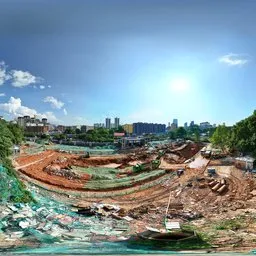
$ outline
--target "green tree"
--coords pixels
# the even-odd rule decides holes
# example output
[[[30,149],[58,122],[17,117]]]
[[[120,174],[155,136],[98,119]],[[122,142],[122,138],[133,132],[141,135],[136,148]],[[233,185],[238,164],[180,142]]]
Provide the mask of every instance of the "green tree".
[[[92,142],[112,142],[114,138],[114,131],[113,129],[97,128],[96,129],[90,130],[85,134],[80,134],[79,133],[78,138],[83,140],[85,141]]]
[[[170,139],[175,139],[176,137],[176,135],[174,131],[170,131],[168,132],[169,138]]]
[[[10,155],[12,151],[11,150],[12,144],[13,146],[13,141],[15,141],[15,139],[13,133],[9,130],[7,125],[6,122],[1,120],[0,123],[0,158],[2,159]]]
[[[14,144],[21,144],[23,142],[24,138],[24,132],[22,128],[16,124],[8,123],[7,127],[11,132],[13,135],[13,136],[12,140]]]
[[[196,142],[199,142],[200,140],[200,134],[199,129],[196,129],[194,133],[194,137]]]
[[[230,148],[236,150],[245,154],[251,154],[255,156],[256,156],[256,111],[254,111],[254,113],[246,119],[242,120],[234,125],[231,136],[230,141]]]
[[[210,140],[214,146],[218,146],[219,147],[223,150],[229,148],[231,135],[231,130],[230,128],[225,126],[226,125],[219,125],[216,129],[211,138],[210,139]]]
[[[176,137],[179,138],[183,138],[184,140],[185,136],[186,138],[187,132],[183,127],[178,127],[175,131]]]
[[[80,134],[81,132],[82,131],[78,128],[75,129],[75,134]]]
[[[125,132],[124,128],[123,127],[119,125],[119,127],[118,128],[110,129],[113,130],[115,132],[121,132],[119,133]]]
[[[64,132],[66,134],[75,134],[75,130],[71,128],[66,128]]]
[[[29,202],[34,201],[30,192],[26,190],[24,185],[18,178],[15,171],[12,166],[11,161],[8,157],[12,152],[13,143],[17,144],[22,141],[22,130],[17,126],[6,122],[0,119],[0,164],[5,167],[4,171],[1,173],[1,177],[4,177],[4,181],[8,186],[1,186],[1,195],[5,195],[9,193],[12,196],[8,196],[8,200],[15,202]],[[3,199],[0,195],[0,201]]]

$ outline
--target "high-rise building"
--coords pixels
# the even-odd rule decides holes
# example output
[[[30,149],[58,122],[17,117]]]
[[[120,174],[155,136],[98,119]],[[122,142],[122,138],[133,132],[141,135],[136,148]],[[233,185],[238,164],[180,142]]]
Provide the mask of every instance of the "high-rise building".
[[[178,119],[173,119],[173,124],[177,125],[175,126],[178,127]]]
[[[29,124],[31,119],[30,116],[25,116],[23,117],[24,121],[24,125],[25,127],[28,122]]]
[[[193,127],[195,125],[194,122],[195,121],[191,121],[190,123],[190,127]]]
[[[37,134],[41,134],[48,133],[49,129],[49,125],[46,118],[43,118],[41,121],[34,116],[32,117],[28,116],[24,116],[22,117],[18,117],[17,120],[17,124],[22,127],[23,127],[26,132],[34,133]]]
[[[60,132],[64,132],[66,128],[64,128],[66,127],[62,125],[58,125],[57,128],[58,131]]]
[[[187,129],[188,127],[188,123],[186,121],[184,124],[184,129]]]
[[[25,127],[24,117],[18,117],[17,122],[18,125],[22,127]]]
[[[115,128],[117,129],[119,126],[120,119],[117,117],[114,119]]]
[[[200,125],[200,129],[204,130],[207,129],[212,128],[212,125],[208,122],[204,122],[200,123],[199,127]]]
[[[177,129],[178,128],[177,125],[178,124],[172,123],[170,129],[172,131]]]
[[[104,127],[104,123],[94,123],[94,128],[103,128]]]
[[[42,121],[42,123],[46,125],[47,123],[47,118],[43,118]]]
[[[81,130],[80,128],[81,132],[81,133],[85,133],[90,130],[93,130],[94,128],[94,126],[82,125],[81,126]]]
[[[111,118],[106,118],[105,121],[105,128],[110,129],[111,127]]]
[[[166,126],[165,124],[161,124],[145,123],[140,122],[136,123],[133,123],[133,133],[137,135],[147,134],[152,133],[165,133],[166,131]]]
[[[123,124],[123,129],[124,129],[126,133],[130,135],[133,134],[133,125],[131,124],[125,124],[124,126]]]

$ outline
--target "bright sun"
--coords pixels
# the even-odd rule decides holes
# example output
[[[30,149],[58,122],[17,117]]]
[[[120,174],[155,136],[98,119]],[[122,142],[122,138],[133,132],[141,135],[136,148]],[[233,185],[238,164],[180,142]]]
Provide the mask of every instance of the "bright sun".
[[[190,86],[189,81],[185,79],[181,78],[176,78],[178,79],[174,79],[171,83],[171,86],[170,87],[172,91],[177,92],[184,92],[188,91],[188,90]]]

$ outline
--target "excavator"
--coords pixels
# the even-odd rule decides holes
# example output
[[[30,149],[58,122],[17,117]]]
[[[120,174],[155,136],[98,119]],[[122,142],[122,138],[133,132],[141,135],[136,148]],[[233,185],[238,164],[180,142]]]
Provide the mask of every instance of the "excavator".
[[[160,151],[159,150],[157,158],[148,163],[138,164],[137,164],[133,167],[133,171],[136,172],[147,171],[154,170],[158,169],[161,163],[160,158],[161,160],[161,158],[165,153],[165,151]]]

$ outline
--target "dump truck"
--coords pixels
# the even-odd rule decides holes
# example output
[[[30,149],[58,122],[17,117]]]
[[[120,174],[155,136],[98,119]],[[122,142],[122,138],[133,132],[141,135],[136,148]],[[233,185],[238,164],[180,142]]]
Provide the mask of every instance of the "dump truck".
[[[211,150],[202,150],[200,151],[201,155],[202,156],[206,158],[210,158],[211,156],[211,152],[212,154]]]

